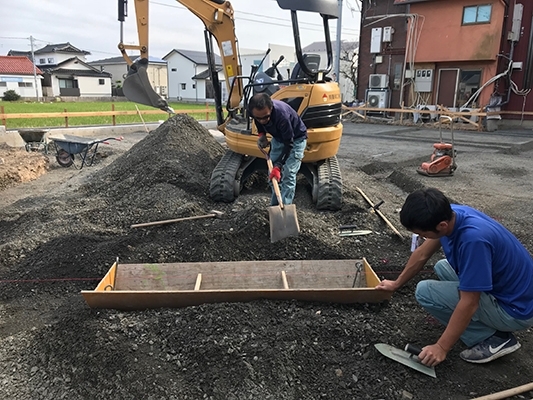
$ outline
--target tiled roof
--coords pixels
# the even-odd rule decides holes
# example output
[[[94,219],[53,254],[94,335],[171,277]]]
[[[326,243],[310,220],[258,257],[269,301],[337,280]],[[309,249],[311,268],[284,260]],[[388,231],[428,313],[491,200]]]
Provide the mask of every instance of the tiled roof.
[[[121,56],[117,56],[119,57],[115,57],[97,60],[89,62],[87,63],[90,65],[96,65],[119,64],[126,64],[126,63],[125,59]],[[150,64],[167,64],[167,61],[155,57],[149,56],[148,59]],[[137,58],[132,61],[136,62],[140,57],[137,57]]]
[[[0,56],[0,74],[21,75],[33,75],[34,71],[34,66],[32,62],[26,57],[18,56]],[[38,68],[36,68],[36,74],[42,74],[42,71]]]
[[[56,75],[67,76],[71,77],[72,76],[86,76],[111,77],[111,74],[107,72],[102,72],[91,70],[75,69],[71,69],[60,68],[56,69],[50,70],[45,71],[50,74]]]
[[[322,52],[326,52],[326,43],[323,41],[312,42],[310,45],[304,47],[302,50],[303,53]],[[352,41],[349,42],[345,41],[341,41],[341,51],[350,51],[358,48],[358,42]],[[331,41],[332,51],[335,51],[336,47],[336,41]]]
[[[81,54],[90,55],[91,53],[87,51],[79,49],[67,42],[68,43],[52,44],[46,45],[46,46],[35,51],[35,54],[42,54],[55,52],[66,53],[74,53]]]
[[[162,58],[166,60],[169,55],[173,52],[176,52],[180,54],[191,61],[196,64],[203,65],[208,65],[207,55],[205,51],[198,51],[178,49],[174,49]],[[222,65],[222,60],[220,56],[214,53],[215,63],[217,65]]]
[[[206,70],[192,77],[191,79],[195,80],[199,80],[206,79],[210,78],[210,71],[211,70],[207,69]],[[218,67],[216,69],[217,73],[218,72],[222,71],[222,68]]]
[[[79,54],[90,55],[91,53],[87,51],[79,49],[67,42],[68,43],[52,44],[46,45],[45,47],[35,50],[33,54],[40,55],[38,54],[59,53],[68,53]],[[16,56],[20,56],[24,55],[30,57],[32,52],[14,50],[10,50],[7,55]]]

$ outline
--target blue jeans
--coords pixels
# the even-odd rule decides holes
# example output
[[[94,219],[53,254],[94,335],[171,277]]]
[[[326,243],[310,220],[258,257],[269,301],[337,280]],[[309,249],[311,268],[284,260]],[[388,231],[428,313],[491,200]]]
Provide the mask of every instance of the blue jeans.
[[[281,198],[284,205],[288,205],[292,204],[295,194],[297,174],[300,168],[304,153],[307,143],[307,139],[294,140],[294,145],[281,171],[281,181],[279,184],[281,194]],[[281,155],[285,145],[272,137],[270,144],[270,157],[274,163]],[[272,190],[271,205],[278,205],[278,201],[273,188]]]
[[[421,306],[444,325],[447,325],[452,314],[459,301],[459,280],[457,275],[446,259],[436,262],[434,269],[440,280],[426,280],[418,283],[415,293],[415,297]],[[533,318],[526,320],[521,320],[509,316],[492,295],[483,292],[480,298],[479,307],[474,314],[470,323],[461,336],[461,339],[467,347],[471,347],[490,337],[497,331],[512,332],[533,326]]]

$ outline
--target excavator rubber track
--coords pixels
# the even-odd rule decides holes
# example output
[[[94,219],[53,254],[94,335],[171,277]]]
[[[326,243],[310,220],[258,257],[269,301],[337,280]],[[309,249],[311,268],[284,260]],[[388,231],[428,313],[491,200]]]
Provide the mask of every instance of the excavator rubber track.
[[[210,196],[212,200],[219,202],[224,202],[228,203],[234,201],[236,197],[238,197],[240,190],[240,181],[236,179],[237,174],[241,165],[244,156],[235,152],[228,150],[223,156],[213,171],[211,176],[210,187]]]
[[[339,164],[336,156],[330,157],[332,158],[327,159],[317,167],[318,181],[316,191],[316,207],[320,210],[327,210],[336,211],[341,209],[342,201],[342,179]]]

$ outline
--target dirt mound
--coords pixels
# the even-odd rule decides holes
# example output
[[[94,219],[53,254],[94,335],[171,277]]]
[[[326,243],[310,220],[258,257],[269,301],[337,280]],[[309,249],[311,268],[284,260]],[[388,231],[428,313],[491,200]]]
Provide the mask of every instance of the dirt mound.
[[[37,152],[29,152],[16,148],[12,148],[4,144],[0,144],[0,190],[22,183],[34,180],[46,173],[49,167],[49,159],[41,153]]]
[[[9,269],[11,277],[28,278],[72,277],[77,278],[101,276],[118,256],[121,262],[199,262],[244,260],[369,258],[369,262],[394,269],[408,253],[408,245],[397,246],[398,240],[382,221],[368,210],[368,206],[354,188],[346,184],[343,209],[336,212],[317,212],[304,179],[299,180],[296,199],[301,236],[271,244],[267,207],[271,198],[266,176],[256,175],[236,201],[229,204],[212,202],[208,196],[210,174],[225,150],[203,126],[189,116],[177,115],[167,121],[106,167],[92,174],[87,182],[74,192],[50,194],[41,206],[25,207],[22,202],[8,210],[2,223],[1,244],[0,271]],[[224,213],[221,219],[206,219],[153,227],[132,229],[131,224],[207,214],[213,208]],[[351,224],[361,229],[370,229],[375,233],[362,237],[339,237],[338,226]],[[25,230],[29,224],[34,234],[28,237]],[[378,257],[374,249],[385,249]]]

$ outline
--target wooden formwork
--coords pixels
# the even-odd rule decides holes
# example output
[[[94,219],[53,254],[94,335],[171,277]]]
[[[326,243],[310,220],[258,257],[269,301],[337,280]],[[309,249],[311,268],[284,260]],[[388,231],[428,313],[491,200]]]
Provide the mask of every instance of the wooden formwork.
[[[340,303],[374,303],[390,300],[392,293],[374,289],[380,280],[365,258],[358,260],[298,260],[186,263],[138,264],[121,264],[115,263],[93,291],[81,291],[82,295],[89,306],[93,308],[107,308],[127,310],[138,310],[154,308],[172,308],[219,302],[241,302],[261,299],[310,301]]]

